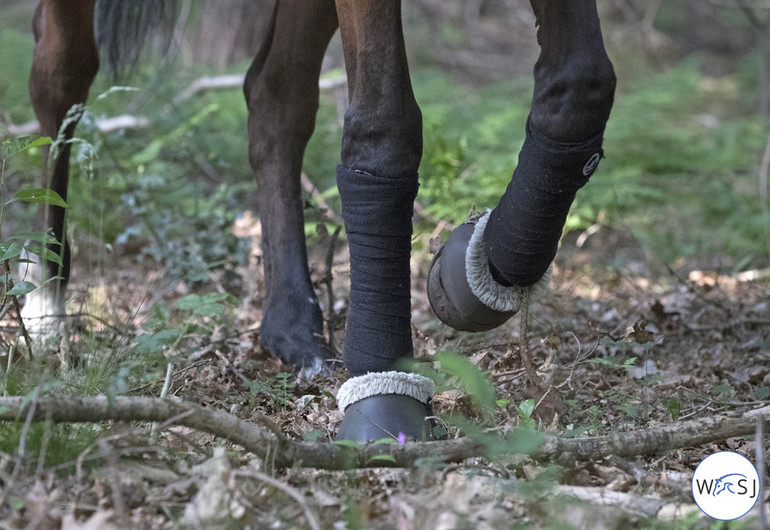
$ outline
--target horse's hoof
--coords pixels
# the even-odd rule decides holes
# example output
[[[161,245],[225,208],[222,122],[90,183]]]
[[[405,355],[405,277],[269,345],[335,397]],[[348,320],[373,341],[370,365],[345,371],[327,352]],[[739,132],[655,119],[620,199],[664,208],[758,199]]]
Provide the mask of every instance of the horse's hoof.
[[[432,261],[428,277],[427,288],[428,295],[432,308],[440,320],[452,328],[462,331],[481,332],[496,328],[512,317],[517,311],[498,311],[487,306],[474,295],[468,282],[466,270],[466,254],[470,240],[475,228],[475,221],[469,221],[456,228],[450,235],[447,241],[439,248]]]
[[[265,310],[259,333],[260,343],[274,356],[280,359],[285,365],[295,366],[298,377],[309,378],[319,374],[329,374],[330,370],[326,361],[333,356],[327,343],[323,338],[323,320],[317,305],[302,306],[297,304],[282,303]],[[288,297],[282,302],[288,302]]]
[[[410,396],[394,394],[369,396],[348,406],[345,411],[342,423],[337,434],[337,440],[349,440],[361,443],[365,443],[387,438],[397,439],[401,442],[408,440],[424,441],[432,439],[432,412],[430,406]]]

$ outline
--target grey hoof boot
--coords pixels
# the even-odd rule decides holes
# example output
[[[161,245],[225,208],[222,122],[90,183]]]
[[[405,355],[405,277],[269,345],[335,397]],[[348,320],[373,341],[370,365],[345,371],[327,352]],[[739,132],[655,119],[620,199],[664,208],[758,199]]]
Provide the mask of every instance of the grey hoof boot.
[[[432,414],[430,406],[411,397],[403,395],[390,394],[372,396],[361,400],[351,405],[346,409],[343,420],[337,435],[337,440],[350,440],[360,443],[365,443],[387,438],[424,441],[432,439],[432,424],[429,418]]]
[[[370,442],[390,437],[401,440],[427,440],[432,438],[432,410],[430,404],[435,388],[434,382],[429,378],[417,374],[394,371],[374,372],[352,378],[341,386],[337,396],[338,405],[344,416],[337,436],[337,440],[350,440],[361,443]]]
[[[427,291],[431,306],[440,320],[452,328],[462,331],[481,332],[496,328],[512,317],[518,311],[497,311],[483,304],[473,292],[467,279],[466,256],[468,246],[476,226],[476,222],[466,222],[453,231],[446,242],[439,249],[431,262],[427,285]]]
[[[432,262],[428,277],[427,291],[432,308],[441,321],[457,330],[477,332],[490,330],[501,325],[519,311],[524,303],[537,301],[546,292],[551,274],[552,265],[535,284],[526,287],[501,285],[493,278],[489,268],[484,232],[489,216],[489,212],[482,216],[471,219],[453,231],[446,242],[440,247]]]

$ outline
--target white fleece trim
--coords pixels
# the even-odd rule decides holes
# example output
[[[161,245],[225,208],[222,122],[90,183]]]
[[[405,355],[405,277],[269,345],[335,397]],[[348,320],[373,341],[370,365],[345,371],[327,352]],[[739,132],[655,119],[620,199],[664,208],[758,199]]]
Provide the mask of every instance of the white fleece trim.
[[[423,403],[427,403],[432,399],[435,389],[435,385],[432,379],[417,374],[394,371],[387,372],[371,372],[364,375],[351,378],[340,387],[337,397],[339,410],[344,413],[345,409],[352,404],[369,397],[377,395],[398,394],[412,397]]]
[[[470,239],[466,253],[466,278],[473,293],[481,302],[492,309],[503,312],[516,311],[521,310],[521,301],[525,291],[529,290],[529,301],[533,302],[541,298],[547,290],[553,268],[552,264],[540,280],[531,286],[525,287],[514,286],[508,287],[499,284],[492,276],[489,270],[484,233],[491,211],[489,209],[484,215],[476,220],[474,231]]]

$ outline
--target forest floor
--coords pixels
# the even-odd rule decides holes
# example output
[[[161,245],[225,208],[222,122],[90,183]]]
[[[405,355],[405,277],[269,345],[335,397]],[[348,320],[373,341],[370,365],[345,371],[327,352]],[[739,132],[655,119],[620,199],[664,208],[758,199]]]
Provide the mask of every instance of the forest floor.
[[[755,461],[756,440],[750,436],[622,458],[615,456],[555,463],[519,454],[472,458],[442,466],[430,461],[410,469],[382,468],[335,471],[296,466],[279,470],[225,440],[184,427],[115,422],[95,432],[97,439],[77,459],[49,466],[21,442],[17,454],[0,453],[0,528],[337,528],[664,528],[722,527],[699,511],[689,490],[693,471],[703,458],[719,450],[732,450]],[[733,415],[770,405],[770,282],[718,271],[718,262],[677,264],[676,271],[658,265],[628,233],[604,227],[566,236],[556,262],[549,295],[529,309],[525,339],[519,316],[492,332],[477,335],[455,332],[436,321],[424,291],[430,255],[416,253],[413,259],[413,313],[416,359],[433,367],[436,352],[455,352],[470,360],[494,385],[496,407],[483,423],[472,393],[464,390],[462,376],[435,397],[434,408],[451,439],[465,432],[502,439],[516,426],[558,435],[588,437],[653,428],[710,416]],[[347,376],[339,363],[331,375],[302,381],[258,344],[262,277],[244,273],[243,298],[229,325],[215,328],[214,336],[187,338],[179,345],[188,346],[168,380],[168,395],[234,414],[247,422],[265,414],[290,439],[330,443],[341,420],[333,395]],[[97,300],[136,325],[148,320],[149,299],[173,299],[189,293],[185,286],[159,287],[158,272],[145,270],[120,251],[112,267],[106,267],[96,281],[77,271],[72,289],[79,298]],[[343,244],[338,244],[333,263],[333,329],[337,348],[343,343],[347,259]],[[329,304],[322,279],[326,272],[326,248],[311,249],[311,267],[322,303]],[[165,380],[162,376],[127,391],[132,395],[158,395]],[[521,362],[522,353],[532,361],[542,381],[539,391]],[[259,236],[259,225],[245,219],[236,228],[240,235]],[[733,527],[757,528],[757,508]],[[549,396],[532,412],[527,400],[538,400],[546,388]],[[95,355],[110,356],[108,340]],[[12,333],[14,322],[6,316],[6,333]],[[252,253],[252,267],[258,262],[259,252]],[[0,359],[6,367],[11,361],[5,353]]]

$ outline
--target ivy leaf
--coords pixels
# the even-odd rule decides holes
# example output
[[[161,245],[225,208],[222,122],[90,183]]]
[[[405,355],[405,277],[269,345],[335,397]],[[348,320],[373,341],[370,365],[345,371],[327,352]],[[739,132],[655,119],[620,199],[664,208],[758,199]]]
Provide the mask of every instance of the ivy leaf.
[[[371,443],[371,445],[375,445],[390,444],[396,443],[398,440],[394,438],[390,437],[385,437],[387,438],[378,439]]]

